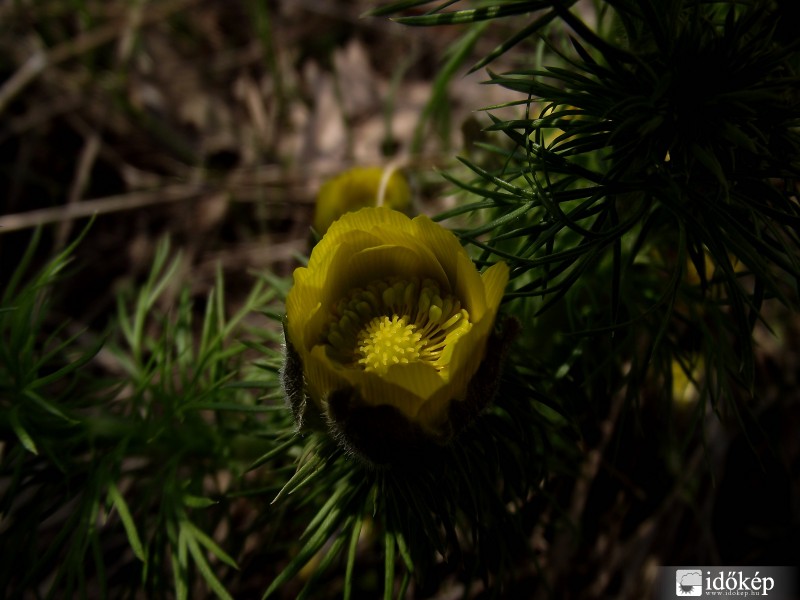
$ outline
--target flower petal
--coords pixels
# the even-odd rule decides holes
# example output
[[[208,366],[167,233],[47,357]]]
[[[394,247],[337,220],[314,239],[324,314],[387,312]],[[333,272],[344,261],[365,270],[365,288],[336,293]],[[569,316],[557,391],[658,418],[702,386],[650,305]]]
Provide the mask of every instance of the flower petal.
[[[342,369],[335,364],[327,355],[324,345],[317,345],[311,349],[310,353],[306,356],[304,364],[308,394],[321,410],[325,411],[324,400],[328,394],[334,391],[348,387],[348,382],[342,375]]]
[[[386,404],[394,406],[410,419],[415,419],[420,408],[435,391],[444,385],[436,370],[420,362],[407,365],[397,365],[389,369],[388,375],[380,376],[372,372],[352,370],[347,373],[348,379],[352,381],[366,403],[375,406]],[[351,380],[351,375],[355,375]]]
[[[456,266],[453,277],[455,281],[456,293],[469,314],[472,322],[481,319],[486,311],[486,303],[485,286],[472,261],[465,253],[456,256]]]
[[[473,377],[485,356],[485,348],[493,327],[496,315],[508,278],[508,266],[504,263],[497,263],[486,270],[481,277],[485,297],[486,309],[480,317],[473,320],[473,327],[446,349],[450,354],[448,372],[453,390],[458,394],[452,398],[463,399],[469,380]]]
[[[317,248],[323,244],[334,246],[338,245],[341,241],[348,239],[356,232],[365,232],[372,233],[376,227],[384,227],[391,230],[413,235],[412,221],[405,215],[387,208],[380,207],[378,208],[366,208],[345,214],[333,224],[315,249],[312,255],[317,253]],[[377,243],[382,243],[382,240]]]
[[[311,317],[319,312],[320,305],[320,288],[308,285],[310,274],[307,268],[301,267],[293,271],[294,284],[286,297],[287,332],[292,343],[303,357],[308,350],[305,333]]]
[[[490,307],[494,307],[493,318],[502,299],[509,277],[509,269],[506,263],[502,262],[498,262],[485,270],[481,276],[485,289],[486,304]]]
[[[435,394],[426,400],[419,409],[416,415],[416,422],[436,438],[443,433],[443,425],[446,421],[448,416],[448,411],[451,401],[459,401],[460,397],[456,395],[451,385],[444,386]]]
[[[399,365],[390,369],[390,372],[401,367],[397,372],[403,374],[392,378],[383,377],[367,371],[342,367],[328,357],[324,346],[318,345],[312,349],[307,361],[306,370],[310,394],[318,403],[330,393],[336,390],[350,387],[354,388],[364,403],[369,406],[390,405],[398,409],[409,419],[414,419],[427,398],[434,392],[431,388],[441,389],[442,384],[434,369],[428,368],[424,365]]]
[[[404,235],[399,232],[386,227],[378,227],[372,231],[383,238],[384,243],[407,247],[414,250],[425,262],[427,273],[418,273],[417,277],[429,277],[439,282],[443,289],[449,292],[454,291],[447,273],[440,262],[429,247],[416,238]]]
[[[466,252],[453,234],[423,214],[412,220],[414,235],[419,238],[421,243],[429,247],[448,275],[456,273],[456,260],[459,255],[467,256]]]
[[[329,268],[340,245],[345,242],[356,250],[384,244],[384,240],[367,230],[346,228],[342,231],[342,222],[347,223],[349,215],[354,213],[350,213],[335,223],[314,249],[309,260],[307,268],[314,276],[314,282],[323,281],[327,278]]]
[[[337,250],[335,256],[330,265],[330,273],[336,273],[337,277],[328,277],[323,288],[322,299],[323,305],[331,307],[349,291],[364,286],[389,274],[403,278],[422,277],[436,277],[438,273],[437,265],[433,264],[418,252],[418,248],[392,245],[383,245],[356,250],[349,244],[343,243]]]
[[[383,378],[386,382],[402,388],[420,398],[427,399],[435,393],[446,383],[439,372],[431,364],[421,362],[406,364],[400,364],[390,367]],[[377,395],[375,399],[377,403],[381,403],[382,397]],[[413,410],[414,416],[420,406],[416,406]]]

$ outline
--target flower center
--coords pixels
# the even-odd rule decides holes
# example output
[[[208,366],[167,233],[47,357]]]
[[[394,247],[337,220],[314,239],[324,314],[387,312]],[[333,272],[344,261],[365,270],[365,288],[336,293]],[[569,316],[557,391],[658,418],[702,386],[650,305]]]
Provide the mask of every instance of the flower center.
[[[406,323],[406,317],[399,317],[394,314],[391,318],[387,316],[375,317],[359,332],[358,341],[358,352],[364,357],[357,361],[367,370],[385,374],[391,364],[407,364],[419,360],[421,352],[425,345],[421,333],[417,332],[415,325]]]
[[[332,357],[345,366],[356,367],[384,376],[392,365],[425,361],[441,372],[448,368],[451,353],[446,350],[472,327],[467,311],[462,308],[458,299],[450,294],[442,294],[438,283],[428,278],[422,281],[388,278],[371,282],[365,287],[352,290],[331,310],[331,317],[322,340],[328,347]]]

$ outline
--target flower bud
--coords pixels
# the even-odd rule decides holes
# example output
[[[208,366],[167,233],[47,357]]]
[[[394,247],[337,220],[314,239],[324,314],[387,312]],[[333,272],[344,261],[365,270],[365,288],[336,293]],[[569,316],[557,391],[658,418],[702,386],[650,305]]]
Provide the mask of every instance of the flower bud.
[[[411,190],[404,175],[396,169],[375,167],[354,167],[325,182],[318,193],[313,224],[318,235],[324,235],[332,223],[346,213],[365,207],[383,206],[406,213],[411,208],[412,196]]]

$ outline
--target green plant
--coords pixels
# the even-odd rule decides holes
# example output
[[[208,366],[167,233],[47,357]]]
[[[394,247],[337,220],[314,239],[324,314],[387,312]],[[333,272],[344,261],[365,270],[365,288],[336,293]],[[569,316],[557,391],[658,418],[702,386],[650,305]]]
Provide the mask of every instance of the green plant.
[[[549,52],[532,68],[490,74],[489,82],[521,93],[521,101],[489,108],[489,130],[503,133],[509,143],[484,147],[503,158],[502,169],[489,169],[462,158],[475,177],[449,179],[478,199],[438,216],[443,219],[482,210],[487,216],[478,226],[460,231],[463,239],[481,252],[478,260],[503,259],[511,265],[516,285],[507,297],[541,299],[538,314],[561,302],[569,302],[574,329],[596,343],[599,335],[611,341],[619,361],[606,372],[619,371],[623,361],[634,360],[633,368],[607,391],[625,386],[631,399],[639,398],[653,367],[669,367],[671,360],[652,360],[685,351],[685,343],[703,354],[709,372],[704,387],[716,407],[722,397],[733,397],[735,388],[752,392],[755,378],[752,333],[766,298],[794,304],[792,282],[799,277],[796,186],[799,163],[797,47],[779,35],[786,5],[770,2],[629,2],[617,0],[594,3],[595,26],[588,25],[571,7],[575,2],[488,2],[475,9],[444,11],[456,2],[434,7],[423,15],[397,18],[403,24],[421,26],[471,23],[540,11],[532,21],[473,68],[487,66],[525,39],[538,35]],[[388,14],[433,3],[401,1],[375,12]],[[525,118],[503,119],[492,113],[523,105]],[[686,325],[700,321],[704,331],[688,336]],[[572,30],[561,37],[557,23]],[[736,341],[721,349],[719,339]]]
[[[291,279],[263,273],[238,308],[230,309],[221,272],[210,294],[198,299],[181,280],[182,258],[163,241],[147,278],[119,292],[116,315],[104,334],[75,330],[54,312],[77,241],[33,274],[34,241],[0,296],[0,532],[2,597],[262,597],[430,597],[446,587],[462,586],[464,597],[599,595],[641,598],[648,590],[638,577],[655,562],[681,564],[732,556],[710,545],[723,486],[713,483],[740,434],[776,490],[783,479],[785,440],[770,438],[770,419],[797,404],[796,394],[774,381],[755,336],[789,330],[797,306],[800,149],[799,45],[785,26],[794,10],[790,2],[752,0],[458,1],[404,0],[374,10],[410,26],[468,25],[438,75],[416,139],[419,148],[426,122],[446,123],[446,87],[476,44],[503,18],[518,29],[472,67],[487,70],[487,83],[519,93],[518,100],[487,108],[480,151],[445,174],[463,200],[436,218],[454,229],[479,269],[502,260],[511,272],[490,350],[496,396],[452,441],[409,450],[406,460],[376,467],[353,456],[322,429],[298,430],[280,382],[287,379],[281,325]],[[771,555],[750,548],[741,560],[792,560],[776,528],[760,527]],[[262,39],[272,44],[270,14],[256,11]],[[738,512],[735,518],[760,526],[757,515]]]
[[[46,597],[85,596],[95,590],[118,594],[123,589],[143,589],[157,597],[172,587],[177,598],[188,597],[198,574],[219,597],[230,597],[222,581],[238,568],[235,560],[210,535],[231,516],[219,476],[239,477],[256,457],[292,434],[282,411],[255,401],[257,395],[276,396],[279,354],[273,349],[258,345],[259,361],[251,362],[249,346],[236,339],[243,328],[242,320],[256,310],[265,309],[277,296],[274,288],[258,282],[238,313],[226,314],[222,277],[206,299],[199,326],[194,324],[196,309],[186,289],[169,289],[181,257],[169,261],[169,244],[162,243],[156,254],[151,275],[137,290],[120,293],[117,318],[105,339],[87,342],[81,334],[47,333],[52,317],[47,311],[54,289],[74,247],[65,250],[24,285],[28,261],[24,259],[4,292],[1,316],[4,335],[2,379],[3,416],[2,507],[9,524],[3,530],[2,588],[12,596],[28,588]],[[101,353],[112,374],[99,379],[92,378],[90,361]],[[169,291],[177,294],[175,306],[162,312],[157,305]],[[264,342],[277,334],[263,331]]]

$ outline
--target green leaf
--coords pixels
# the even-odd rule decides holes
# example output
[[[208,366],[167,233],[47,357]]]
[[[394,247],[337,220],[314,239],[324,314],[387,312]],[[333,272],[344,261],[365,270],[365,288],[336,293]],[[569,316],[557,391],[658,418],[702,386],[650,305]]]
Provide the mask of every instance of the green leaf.
[[[25,429],[21,421],[17,406],[9,411],[9,421],[12,429],[25,449],[33,454],[37,455],[38,451],[35,443],[33,439]]]
[[[425,106],[415,129],[412,145],[412,151],[417,154],[422,148],[424,135],[428,129],[427,124],[437,111],[445,113],[445,126],[449,126],[449,115],[450,101],[447,93],[450,82],[460,67],[469,56],[473,48],[480,38],[486,27],[487,23],[481,23],[472,27],[454,44],[449,49],[449,56],[444,65],[440,68],[432,87],[430,99]]]
[[[514,210],[504,214],[484,225],[463,232],[463,235],[470,237],[476,237],[482,234],[496,229],[502,226],[507,225],[520,218],[537,205],[534,201],[529,201]]]
[[[296,436],[292,435],[290,438],[276,447],[262,455],[246,468],[246,473],[253,470],[268,462],[285,451],[292,446],[297,444]],[[273,502],[278,499],[276,498]]]
[[[223,600],[233,600],[233,598],[213,572],[195,538],[192,533],[184,529],[185,525],[189,522],[183,522],[181,526],[182,531],[187,531],[185,538],[187,547],[198,569],[206,582],[214,593]],[[195,528],[194,533],[199,531]]]
[[[230,402],[194,402],[185,406],[185,410],[205,410],[225,412],[267,413],[271,412],[287,410],[283,405],[253,405],[241,404]],[[237,386],[230,384],[226,384],[219,389],[230,389],[243,388],[250,389],[254,387],[263,387],[263,382],[257,386],[250,384],[242,386]]]
[[[218,501],[208,498],[187,494],[182,497],[184,506],[191,508],[197,508],[201,509],[216,505]]]
[[[37,227],[34,231],[31,240],[26,247],[25,251],[11,277],[5,284],[2,296],[2,302],[6,304],[10,303],[12,298],[26,273],[32,259],[41,236],[41,227]]]
[[[300,466],[292,477],[278,493],[271,503],[275,503],[284,496],[292,493],[310,481],[321,472],[323,466],[321,461],[317,456],[313,456],[310,460]]]
[[[296,600],[304,600],[309,597],[312,592],[313,594],[314,585],[321,575],[324,574],[333,562],[339,555],[346,541],[345,533],[341,533],[326,550],[323,556],[315,568],[309,579],[298,596]],[[346,525],[343,529],[347,529]]]
[[[270,585],[261,598],[264,600],[270,596],[299,572],[301,568],[309,562],[313,557],[325,544],[335,529],[339,524],[333,521],[332,524],[328,524],[328,530],[321,526],[315,535],[311,536],[305,544],[289,563]]]
[[[547,25],[557,16],[556,12],[551,10],[525,27],[501,44],[496,47],[487,55],[470,68],[469,73],[475,72],[483,68],[507,52],[516,45],[530,38]]]
[[[544,0],[531,2],[516,2],[512,4],[488,6],[486,7],[449,12],[396,18],[396,22],[412,26],[426,26],[447,25],[466,24],[525,14],[550,7],[559,2],[555,0]]]
[[[63,378],[67,375],[87,364],[102,348],[105,342],[104,338],[98,338],[89,349],[78,357],[71,359],[69,363],[63,367],[45,376],[38,378],[29,385],[34,388],[39,388],[43,386],[48,385]],[[79,333],[62,343],[59,350],[71,347],[73,343],[79,336]]]
[[[308,537],[323,521],[329,518],[331,514],[336,515],[337,509],[341,509],[342,505],[347,501],[341,499],[348,493],[353,491],[353,487],[351,483],[345,480],[340,483],[322,507],[318,510],[316,515],[307,526],[304,532],[301,536],[301,540]]]
[[[211,538],[204,532],[197,527],[189,520],[185,520],[181,522],[181,527],[186,528],[190,535],[189,539],[198,541],[208,551],[224,563],[238,571],[239,568],[235,560],[229,555]]]
[[[708,151],[697,144],[692,144],[691,149],[692,155],[705,167],[714,175],[723,190],[727,190],[728,186],[728,180],[717,158],[713,153]]]
[[[108,489],[108,496],[109,500],[118,513],[124,528],[130,545],[135,556],[142,562],[147,562],[146,554],[128,506],[115,484],[111,482]]]
[[[394,534],[389,531],[384,531],[384,538],[385,559],[384,570],[384,600],[392,600],[394,588],[395,562],[395,547],[396,547]]]
[[[403,536],[399,531],[395,535],[396,540],[398,549],[400,553],[402,559],[409,573],[414,573],[414,564],[408,547]]]
[[[357,515],[351,530],[344,581],[343,600],[350,600],[352,589],[352,577],[355,564],[356,553],[359,539],[363,524],[363,518]]]
[[[189,593],[189,577],[187,555],[187,536],[182,528],[178,532],[177,543],[173,547],[170,556],[172,566],[175,591],[175,595],[178,600],[187,600]]]
[[[37,405],[41,408],[69,425],[76,425],[81,421],[70,417],[54,404],[46,400],[32,390],[29,389],[24,392],[25,397],[29,398],[31,402]]]
[[[364,17],[385,16],[404,11],[408,9],[432,3],[436,0],[402,0],[384,6],[375,8],[368,11],[363,14]]]

